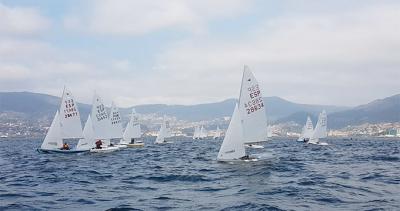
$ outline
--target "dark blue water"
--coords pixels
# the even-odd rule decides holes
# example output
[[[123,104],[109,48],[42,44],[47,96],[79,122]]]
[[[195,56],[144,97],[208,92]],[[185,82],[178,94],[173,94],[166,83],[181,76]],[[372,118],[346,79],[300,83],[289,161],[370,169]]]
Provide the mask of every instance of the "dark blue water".
[[[127,210],[134,208],[144,210],[166,209],[191,210],[365,210],[400,210],[400,141],[390,140],[347,141],[339,140],[328,140],[331,146],[310,146],[287,140],[277,140],[267,143],[266,147],[273,152],[276,158],[258,162],[235,164],[220,163],[215,160],[221,141],[184,141],[166,145],[153,145],[151,140],[147,141],[146,147],[141,149],[128,149],[108,154],[58,155],[37,153],[35,149],[41,144],[40,140],[23,141],[0,141],[0,210],[46,210],[51,209],[74,210],[106,210],[112,208]]]

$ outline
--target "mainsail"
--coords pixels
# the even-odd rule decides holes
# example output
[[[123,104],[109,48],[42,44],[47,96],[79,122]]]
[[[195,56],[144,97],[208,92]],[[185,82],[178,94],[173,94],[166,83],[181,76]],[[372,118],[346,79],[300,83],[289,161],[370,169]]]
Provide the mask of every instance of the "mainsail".
[[[111,107],[110,111],[109,120],[111,125],[110,130],[110,138],[114,138],[118,139],[122,138],[123,128],[122,130],[121,117],[119,110],[114,103],[113,101]]]
[[[111,125],[109,120],[108,117],[106,109],[103,103],[101,98],[95,92],[93,99],[93,101],[91,113],[92,125],[93,123],[94,137],[96,139],[101,139],[104,141],[109,142],[110,136],[109,130],[110,130]],[[107,146],[110,143],[106,143]]]
[[[304,133],[304,137],[305,139],[309,139],[312,138],[314,131],[313,124],[311,119],[308,115],[307,119],[304,130],[305,130]]]
[[[317,139],[322,138],[326,138],[327,136],[327,115],[324,109],[319,115],[318,121],[315,128],[313,133],[312,138]]]
[[[66,88],[64,87],[61,103],[59,111],[60,118],[61,136],[63,139],[78,138],[82,138],[82,128],[80,116],[77,104],[74,99],[71,92]]]
[[[245,66],[244,69],[240,92],[239,103],[238,108],[240,113],[243,131],[243,135],[244,143],[254,143],[259,142],[266,141],[267,137],[267,120],[266,116],[265,105],[262,97],[261,90],[257,81],[247,66]]]
[[[199,139],[200,135],[200,127],[199,126],[195,126],[193,137],[193,139]]]
[[[130,120],[127,125],[125,130],[123,134],[123,140],[120,141],[124,144],[129,144],[132,138],[140,138],[142,134],[141,133],[141,128],[139,122],[138,117],[134,108],[133,108],[131,113]]]

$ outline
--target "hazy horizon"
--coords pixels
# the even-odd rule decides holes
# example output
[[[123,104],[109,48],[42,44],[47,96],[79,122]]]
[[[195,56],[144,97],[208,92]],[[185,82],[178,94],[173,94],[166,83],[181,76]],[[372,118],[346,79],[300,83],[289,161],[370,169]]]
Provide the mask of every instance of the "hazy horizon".
[[[347,106],[356,106],[400,93],[399,79],[400,73],[400,2],[391,0],[385,1],[360,0],[350,1],[267,1],[255,0],[185,1],[181,0],[157,1],[102,0],[98,1],[54,1],[6,0],[0,2],[0,91],[26,91],[61,96],[64,84],[70,89],[78,101],[90,104],[94,90],[109,104],[113,100],[121,107],[145,104],[169,104],[190,105],[222,101],[231,98],[238,98],[243,66],[248,65],[259,82],[264,96],[277,96],[289,101],[304,104]]]

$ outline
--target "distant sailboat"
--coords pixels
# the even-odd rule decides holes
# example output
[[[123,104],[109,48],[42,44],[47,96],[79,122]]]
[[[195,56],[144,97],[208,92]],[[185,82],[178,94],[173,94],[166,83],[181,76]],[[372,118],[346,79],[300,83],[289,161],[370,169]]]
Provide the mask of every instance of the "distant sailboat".
[[[206,139],[208,137],[208,133],[206,129],[205,130],[204,126],[201,126],[199,134],[199,139]]]
[[[265,107],[258,83],[253,75],[246,65],[245,65],[242,81],[239,102],[235,107],[229,126],[219,152],[217,160],[222,161],[247,160],[257,160],[245,155],[245,144],[253,145],[252,144],[266,141],[267,137],[267,125],[265,113]]]
[[[60,108],[56,113],[48,132],[39,150],[40,152],[57,153],[78,153],[87,151],[89,150],[75,149],[74,150],[68,149],[62,149],[64,144],[64,139],[78,139],[83,137],[82,129],[79,112],[77,105],[70,91],[64,87]]]
[[[199,139],[200,135],[200,127],[199,126],[195,126],[193,135],[192,139],[196,140]]]
[[[90,152],[111,152],[119,149],[120,148],[114,146],[110,146],[110,139],[112,138],[113,134],[110,133],[111,125],[106,109],[103,103],[101,98],[95,93],[93,97],[93,102],[92,106],[91,115],[92,122],[94,133],[94,138],[96,141],[101,141],[101,144],[102,143],[100,148],[95,148],[90,150]]]
[[[314,132],[313,124],[311,119],[308,115],[307,119],[306,124],[303,126],[301,135],[297,141],[302,142],[308,142],[311,138]]]
[[[166,118],[164,115],[163,121],[160,128],[159,132],[155,141],[155,144],[171,143],[173,142],[168,142],[164,139],[172,137],[171,136],[171,134],[169,126],[169,122],[165,120],[167,119]]]
[[[307,142],[310,144],[324,145],[328,145],[328,144],[324,142],[320,142],[319,138],[320,139],[322,139],[327,137],[327,115],[324,109],[319,115],[318,121],[314,130],[309,141]]]
[[[220,139],[221,138],[221,134],[222,132],[219,127],[218,125],[217,128],[213,137],[213,139]]]
[[[121,140],[120,144],[126,145],[128,147],[143,147],[144,145],[143,141],[141,140],[140,139],[142,135],[141,128],[139,123],[139,119],[134,108],[133,108],[131,113],[130,120],[127,125],[125,130],[123,134],[123,138]]]
[[[121,116],[118,108],[115,104],[113,101],[110,110],[109,120],[111,125],[110,130],[110,143],[113,139],[118,141],[116,142],[120,142],[122,138],[123,134],[123,130],[121,120]],[[126,146],[116,146],[119,148],[126,148]]]

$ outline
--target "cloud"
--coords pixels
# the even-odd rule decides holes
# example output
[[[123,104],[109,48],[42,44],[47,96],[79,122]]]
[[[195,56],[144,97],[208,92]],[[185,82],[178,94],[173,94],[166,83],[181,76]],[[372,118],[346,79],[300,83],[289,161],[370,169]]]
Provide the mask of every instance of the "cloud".
[[[169,81],[177,81],[181,82],[167,85],[170,90],[179,90],[180,86],[191,86],[192,93],[180,92],[185,96],[197,96],[201,99],[207,99],[205,95],[226,96],[237,96],[241,69],[244,63],[250,65],[261,83],[265,90],[265,95],[278,95],[298,102],[311,103],[344,104],[353,105],[391,94],[399,93],[398,84],[400,61],[400,21],[400,4],[386,6],[362,7],[350,12],[337,12],[333,14],[314,14],[286,16],[268,19],[253,29],[245,36],[229,40],[225,38],[218,40],[191,38],[178,43],[159,56],[158,62],[164,66],[165,79]],[[369,94],[359,94],[365,92]],[[231,81],[235,80],[236,84]]]
[[[90,103],[95,89],[109,105],[113,99],[120,106],[148,103],[191,104],[217,101],[232,97],[238,97],[243,65],[248,63],[261,85],[265,96],[276,95],[297,102],[354,105],[399,92],[398,85],[400,59],[399,4],[378,4],[354,7],[350,11],[337,9],[326,13],[294,13],[293,8],[275,15],[257,16],[257,21],[252,20],[255,6],[252,1],[233,0],[211,1],[122,1],[90,1],[82,10],[68,13],[64,21],[67,30],[59,28],[55,36],[68,34],[70,29],[77,30],[73,38],[69,36],[56,37],[56,42],[33,36],[0,36],[0,90],[26,90],[51,94],[59,96],[64,85],[68,86],[79,101]],[[223,26],[227,19],[235,23],[237,18],[242,25],[230,26],[233,35],[222,29],[210,29],[214,20]],[[169,39],[162,32],[178,33],[183,30],[189,32],[185,37]],[[19,35],[37,33],[46,29],[46,24],[29,30]],[[162,47],[152,48],[146,45],[159,41]],[[129,42],[141,43],[144,39],[144,44],[129,45]],[[38,10],[29,8],[41,17]],[[251,23],[242,30],[243,23]],[[7,30],[7,34],[18,33]],[[242,16],[251,20],[243,21]]]
[[[40,14],[38,10],[34,8],[14,7],[8,7],[0,3],[0,35],[33,35],[41,32],[47,29],[50,25],[50,21],[46,18]]]
[[[171,0],[167,1],[161,0],[148,1],[132,0],[102,0],[98,1],[93,1],[85,13],[74,13],[67,16],[64,21],[64,24],[67,29],[74,29],[83,32],[95,34],[129,36],[142,35],[160,30],[174,28],[194,32],[201,32],[205,30],[207,22],[213,19],[226,18],[232,17],[241,14],[247,10],[252,1],[244,0],[221,0],[217,1],[207,0],[200,1],[188,0]]]

